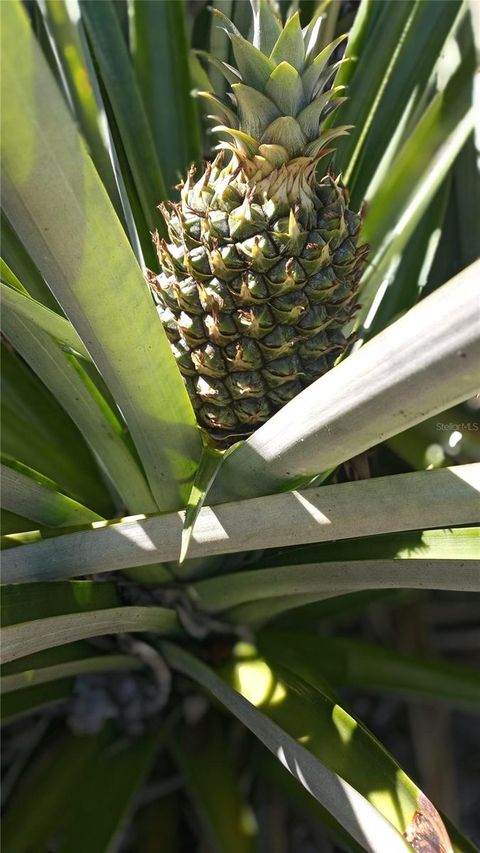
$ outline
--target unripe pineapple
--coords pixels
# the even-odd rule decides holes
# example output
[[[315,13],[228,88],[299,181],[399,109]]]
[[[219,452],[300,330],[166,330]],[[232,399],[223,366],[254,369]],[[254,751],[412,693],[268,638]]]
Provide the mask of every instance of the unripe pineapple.
[[[358,283],[366,260],[367,246],[358,246],[360,217],[348,208],[348,193],[331,171],[322,176],[320,159],[333,150],[327,147],[349,128],[339,127],[322,132],[322,122],[342,101],[340,87],[325,89],[337,66],[327,64],[340,38],[315,56],[316,28],[314,22],[302,32],[297,13],[283,27],[265,0],[254,0],[254,45],[241,36],[231,22],[221,16],[231,40],[237,68],[210,58],[231,84],[231,106],[211,94],[206,94],[221,117],[217,130],[231,141],[219,143],[220,153],[198,179],[192,167],[181,192],[181,202],[162,209],[168,228],[170,243],[155,237],[162,273],[148,278],[160,301],[160,315],[200,423],[223,446],[249,434],[317,378],[330,369],[348,343],[342,330],[354,313]]]

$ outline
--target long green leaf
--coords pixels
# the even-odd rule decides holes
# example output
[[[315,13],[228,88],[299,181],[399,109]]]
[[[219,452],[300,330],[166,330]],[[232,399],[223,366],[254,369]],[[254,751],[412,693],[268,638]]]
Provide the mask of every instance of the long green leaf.
[[[65,822],[61,843],[58,847],[59,853],[83,853],[87,850],[91,853],[105,853],[116,849],[119,841],[119,837],[133,807],[136,794],[143,784],[151,768],[165,733],[165,727],[158,734],[147,734],[128,742],[105,749],[95,756],[88,770],[88,774],[72,792],[73,804],[68,818]]]
[[[369,323],[368,329],[362,331],[362,338],[368,339],[376,335],[397,317],[401,315],[418,301],[426,284],[431,267],[440,241],[446,237],[447,229],[444,219],[450,184],[447,179],[436,194],[404,249],[398,263],[394,260],[396,268],[394,274],[386,277],[388,284],[379,304],[378,309]]]
[[[1,446],[2,453],[31,468],[38,470],[44,475],[59,484],[61,489],[103,516],[109,516],[114,513],[113,503],[101,479],[101,475],[89,449],[74,423],[57,402],[50,392],[9,345],[1,343],[2,415]]]
[[[303,787],[299,786],[289,772],[266,750],[262,749],[253,759],[255,771],[259,776],[267,781],[269,786],[279,790],[284,797],[291,803],[297,812],[323,825],[341,849],[351,853],[364,853],[364,848],[352,839],[341,825],[321,806],[319,802],[313,799]]]
[[[134,65],[139,87],[152,129],[158,156],[168,189],[172,188],[185,173],[192,162],[199,160],[201,155],[198,107],[191,94],[192,85],[190,80],[185,15],[185,5],[183,1],[153,3],[148,0],[133,0],[131,7],[132,52]]]
[[[100,584],[94,581],[82,581],[57,582],[55,583],[37,583],[22,585],[15,584],[2,586],[1,606],[2,622],[2,627],[39,618],[64,615],[70,613],[104,609],[119,606],[121,601],[116,585],[109,582]]]
[[[296,739],[258,710],[254,705],[226,683],[204,664],[179,647],[164,642],[161,649],[170,665],[198,683],[226,707],[261,740],[264,745],[278,758],[297,779],[344,827],[369,853],[383,853],[386,849],[394,853],[412,849],[399,832],[353,787],[340,776],[332,771]]]
[[[192,558],[242,551],[351,538],[403,530],[443,526],[474,524],[478,519],[478,493],[480,489],[480,463],[426,472],[419,472],[308,489],[301,491],[202,509],[198,515],[190,552]],[[117,524],[97,525],[92,529],[71,533],[9,549],[3,554],[2,577],[4,583],[60,579],[178,559],[183,525],[183,512],[140,520],[126,520]]]
[[[432,560],[427,558],[402,560],[360,560],[348,562],[342,561],[306,564],[235,573],[198,582],[193,586],[200,607],[208,611],[225,610],[247,602],[286,596],[302,596],[302,603],[308,600],[315,601],[317,594],[344,594],[358,590],[388,588],[398,589],[411,588],[442,589],[456,591],[480,592],[480,560],[465,561],[456,559],[446,560]]]
[[[306,481],[430,416],[474,395],[479,387],[476,366],[480,357],[480,327],[476,319],[477,285],[480,268],[480,261],[469,267],[315,382],[284,407],[225,460],[209,497],[212,503],[269,493]]]
[[[68,700],[71,696],[75,681],[72,677],[21,689],[6,694],[3,698],[1,705],[0,713],[2,724],[8,724],[29,716],[38,711],[58,705]]]
[[[19,353],[49,389],[76,424],[129,512],[153,512],[157,508],[143,474],[124,440],[124,426],[117,413],[111,409],[107,401],[73,354],[66,353],[53,341],[48,333],[37,327],[36,323],[17,314],[7,300],[3,310],[2,321],[4,333]],[[59,322],[69,323],[58,318]]]
[[[101,126],[101,119],[103,108],[98,83],[94,74],[93,64],[89,55],[85,37],[80,26],[72,20],[71,12],[65,0],[47,0],[45,7],[46,22],[56,46],[57,56],[63,70],[64,78],[78,123],[89,148],[95,166],[107,190],[118,215],[122,215],[121,203],[104,133]]]
[[[431,834],[432,846],[436,849],[444,832],[438,813],[412,781],[403,773],[397,763],[362,724],[353,718],[338,702],[329,685],[318,676],[314,685],[291,669],[292,656],[284,663],[280,661],[282,650],[276,646],[264,634],[259,652],[241,643],[234,652],[234,662],[224,674],[237,690],[270,719],[296,739],[306,745],[309,752],[356,789],[362,795],[399,831],[406,834],[415,823],[416,813],[428,807],[430,820],[428,830]]]
[[[254,814],[243,798],[239,789],[239,784],[232,762],[225,759],[228,755],[228,746],[219,728],[210,725],[206,732],[194,731],[192,738],[182,739],[182,743],[174,741],[171,747],[172,753],[203,826],[205,834],[215,851],[219,853],[252,853],[255,849],[256,822]]]
[[[30,777],[9,810],[3,826],[3,837],[5,848],[14,853],[29,853],[33,850],[48,850],[48,843],[64,824],[72,808],[75,798],[76,787],[85,779],[99,749],[103,749],[110,739],[102,732],[101,735],[77,737],[72,735],[66,736],[47,746],[34,764]],[[28,821],[24,818],[28,813]]]
[[[476,559],[480,549],[480,527],[452,527],[443,529],[419,530],[379,535],[360,538],[340,540],[284,549],[273,549],[260,556],[255,562],[250,564],[250,569],[271,567],[277,565],[298,565],[315,561],[322,562],[337,560],[349,561],[371,559],[395,559],[399,560],[410,559]]]
[[[126,655],[113,655],[109,654],[82,659],[49,666],[32,669],[26,669],[20,672],[3,676],[0,680],[0,688],[3,695],[19,690],[56,681],[60,679],[75,677],[81,674],[99,672],[104,672],[139,669],[142,665],[138,658]]]
[[[1,467],[2,477],[2,493],[1,497],[2,507],[12,512],[28,517],[42,526],[49,527],[69,527],[101,520],[101,516],[69,497],[56,490],[55,485],[45,479],[38,473],[21,465],[21,470],[16,470],[8,465],[2,463]]]
[[[267,628],[259,634],[259,644],[262,649],[264,640],[275,658],[275,643],[278,650],[277,662],[283,664],[316,687],[318,674],[336,686],[351,686],[362,690],[385,691],[414,696],[425,696],[446,701],[454,707],[465,708],[480,714],[480,675],[472,669],[459,665],[402,653],[393,648],[388,649],[346,638],[322,637],[304,633],[281,631]]]
[[[90,357],[81,340],[71,323],[35,300],[1,283],[1,297],[3,310],[7,309],[24,319],[31,321],[41,329],[57,340],[63,345],[71,349],[90,362]]]
[[[3,628],[1,632],[2,642],[1,662],[8,662],[32,654],[43,649],[50,648],[77,640],[117,633],[151,631],[164,634],[178,633],[177,617],[173,611],[158,607],[143,607],[133,606],[113,608],[85,613],[75,613],[63,616],[57,616],[25,622]]]
[[[393,5],[384,4],[372,33],[372,41],[382,38],[382,49],[372,50],[368,55],[368,61],[362,62],[363,50],[356,65],[352,71],[353,75],[348,88],[349,101],[344,104],[335,118],[335,123],[354,125],[354,131],[336,144],[335,164],[338,171],[344,171],[346,167],[349,174],[356,149],[361,145],[362,139],[369,129],[374,114],[389,79],[394,72],[400,46],[416,4],[416,0],[404,0]],[[346,55],[349,59],[352,55],[350,49]]]
[[[1,215],[1,231],[2,243],[1,247],[2,255],[8,266],[34,299],[54,311],[60,311],[58,304],[21,241],[10,224],[2,208]]]
[[[157,210],[158,204],[167,197],[163,176],[158,160],[152,135],[145,110],[135,78],[127,47],[111,0],[104,0],[100,3],[80,1],[81,13],[105,90],[114,115],[139,197],[144,217],[150,232],[163,225]]]
[[[129,426],[159,508],[178,508],[187,498],[189,485],[201,447],[191,404],[155,310],[125,236],[35,41],[19,2],[6,5],[2,30],[3,106],[2,112],[3,178],[3,201],[9,218],[68,315],[108,385]],[[89,16],[102,14],[104,3],[87,4]],[[24,59],[19,67],[19,51]]]
[[[370,201],[362,232],[365,239],[372,247],[371,268],[364,277],[361,299],[363,307],[358,320],[364,320],[374,296],[394,257],[402,252],[463,146],[472,132],[474,123],[474,110],[471,103],[472,48],[444,90],[436,95],[397,156],[388,172]]]
[[[360,120],[358,150],[353,154],[354,162],[350,161],[346,178],[352,193],[351,201],[354,207],[360,204],[377,167],[412,96],[417,98],[422,94],[440,54],[441,50],[461,7],[461,0],[432,0],[428,4],[420,0],[415,5],[399,45],[394,43],[395,51],[389,51],[382,40],[382,50],[376,51],[374,55],[383,57],[390,64],[388,77],[381,80],[381,95],[375,88],[375,105],[366,125]],[[345,115],[336,117],[340,124],[355,123],[349,114],[349,110],[354,110],[367,99],[358,96],[358,85],[362,84],[359,74],[353,81],[349,102],[345,106]],[[380,20],[381,32],[387,37],[392,31],[392,6],[388,10],[388,26]],[[372,63],[364,62],[363,68],[370,72]],[[349,144],[349,139],[339,141],[339,148]],[[397,3],[396,8],[404,5]],[[393,63],[390,58],[395,55]]]

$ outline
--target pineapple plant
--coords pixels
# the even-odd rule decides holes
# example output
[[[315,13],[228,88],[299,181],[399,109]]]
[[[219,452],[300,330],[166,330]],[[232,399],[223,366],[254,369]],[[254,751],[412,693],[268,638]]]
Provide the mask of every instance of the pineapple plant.
[[[453,779],[446,725],[451,708],[462,711],[462,737],[473,731],[465,712],[479,709],[480,683],[458,638],[470,633],[471,594],[478,591],[478,441],[474,424],[478,358],[476,173],[471,92],[475,62],[469,4],[457,0],[347,3],[217,0],[213,17],[203,0],[12,0],[1,5],[2,293],[1,689],[3,841],[7,851],[75,851],[264,853],[279,845],[289,853],[325,848],[374,853],[420,850],[472,853],[474,846],[450,820],[452,802],[438,786],[438,775]],[[189,170],[212,152],[192,88],[204,93],[220,148],[208,165]],[[470,753],[451,739],[468,786]],[[476,817],[467,806],[458,817],[463,829],[474,834]],[[457,645],[441,646],[445,615]]]
[[[231,85],[231,106],[210,92],[203,93],[214,111],[215,131],[225,137],[217,146],[221,151],[199,176],[193,166],[181,190],[181,202],[162,207],[170,241],[154,236],[162,273],[149,275],[149,281],[160,302],[160,315],[199,421],[221,446],[249,435],[279,409],[332,367],[349,342],[343,331],[355,314],[357,293],[369,248],[360,239],[361,217],[349,207],[348,192],[331,168],[325,170],[324,161],[334,150],[335,140],[350,130],[347,125],[324,129],[324,122],[344,101],[344,87],[329,85],[341,62],[329,65],[329,58],[344,38],[340,37],[317,53],[316,28],[313,24],[302,30],[297,12],[283,26],[267,2],[261,4],[255,22],[254,44],[243,38],[231,21],[221,18],[231,40],[236,67],[210,57]]]

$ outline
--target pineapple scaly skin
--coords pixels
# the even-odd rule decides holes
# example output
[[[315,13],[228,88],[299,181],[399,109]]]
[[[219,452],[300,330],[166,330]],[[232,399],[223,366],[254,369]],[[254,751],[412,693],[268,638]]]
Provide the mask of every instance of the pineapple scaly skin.
[[[349,342],[342,331],[354,314],[360,278],[365,264],[368,247],[358,245],[361,222],[359,215],[348,208],[348,192],[330,171],[318,181],[319,159],[331,151],[324,145],[346,130],[341,127],[322,135],[316,126],[306,135],[307,122],[300,122],[302,138],[292,124],[296,118],[281,114],[281,102],[265,108],[267,128],[256,115],[254,122],[259,139],[248,134],[253,125],[245,117],[245,93],[253,92],[252,110],[258,93],[244,83],[241,102],[239,86],[233,86],[239,107],[237,127],[222,125],[220,130],[231,133],[234,142],[221,145],[232,153],[225,166],[223,150],[196,181],[194,168],[183,185],[180,202],[162,210],[168,227],[169,243],[154,236],[162,271],[159,275],[149,273],[149,282],[159,301],[159,312],[199,421],[217,443],[223,447],[251,433],[332,366]],[[329,107],[328,95],[316,92],[310,103],[320,96]],[[299,108],[305,110],[307,98],[300,97]],[[280,65],[287,66],[280,53]]]

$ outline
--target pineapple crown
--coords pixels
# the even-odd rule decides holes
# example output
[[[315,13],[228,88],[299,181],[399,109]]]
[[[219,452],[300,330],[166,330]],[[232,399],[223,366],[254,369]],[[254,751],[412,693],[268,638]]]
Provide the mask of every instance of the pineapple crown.
[[[324,92],[326,86],[342,62],[328,64],[333,51],[347,36],[342,35],[317,53],[322,17],[317,15],[302,31],[298,12],[291,16],[283,27],[267,0],[251,0],[253,16],[253,43],[243,37],[233,23],[218,10],[213,10],[231,41],[236,68],[206,53],[202,54],[230,83],[229,104],[212,92],[198,92],[214,106],[216,113],[208,117],[220,122],[213,130],[229,136],[232,142],[221,141],[217,148],[231,150],[243,165],[255,160],[255,172],[259,169],[264,175],[296,158],[317,160],[332,150],[326,150],[329,143],[349,130],[349,126],[342,126],[322,131],[323,121],[346,99],[340,96],[345,86],[335,86]]]

